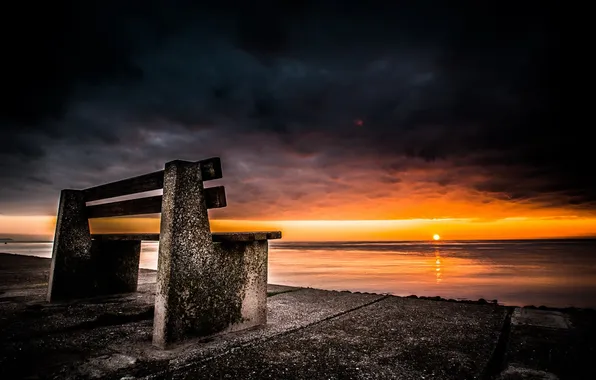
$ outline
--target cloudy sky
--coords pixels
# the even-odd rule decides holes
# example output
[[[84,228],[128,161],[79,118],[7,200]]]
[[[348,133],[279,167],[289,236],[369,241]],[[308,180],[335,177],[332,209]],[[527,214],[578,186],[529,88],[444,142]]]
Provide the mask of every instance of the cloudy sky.
[[[216,183],[226,185],[228,208],[211,211],[216,220],[385,220],[467,218],[484,221],[511,218],[585,219],[596,234],[596,177],[585,172],[592,155],[580,125],[564,123],[559,112],[559,36],[553,8],[537,2],[365,1],[213,2],[220,5],[191,5],[189,1],[151,0],[147,1],[89,1],[66,5],[40,4],[34,13],[24,4],[7,16],[20,21],[19,28],[5,31],[10,37],[4,45],[2,80],[5,96],[0,117],[0,212],[4,218],[55,215],[60,188],[83,188],[156,170],[172,159],[196,160],[217,155],[222,158],[224,178]]]

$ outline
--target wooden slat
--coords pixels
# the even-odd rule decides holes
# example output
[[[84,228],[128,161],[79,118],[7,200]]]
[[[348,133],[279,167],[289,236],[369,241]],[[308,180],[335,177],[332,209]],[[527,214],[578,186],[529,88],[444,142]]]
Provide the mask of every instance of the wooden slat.
[[[262,240],[281,239],[281,231],[266,231],[264,232],[242,232],[220,233],[212,233],[213,241],[216,242],[244,242]],[[102,240],[129,240],[152,241],[159,241],[159,234],[143,233],[145,234],[95,234],[91,235],[93,239]]]
[[[263,231],[261,232],[236,232],[216,233],[212,233],[214,243],[215,242],[234,242],[251,241],[262,240],[281,239],[281,231]]]
[[[142,198],[91,206],[87,206],[87,212],[88,218],[94,218],[109,217],[133,215],[146,214],[160,213],[162,204],[162,196],[154,196],[152,197]]]
[[[122,201],[90,206],[86,208],[88,218],[97,218],[135,215],[161,213],[162,196],[156,196]],[[226,207],[227,204],[225,194],[225,190],[223,186],[218,186],[205,189],[205,194],[206,204],[208,209]]]
[[[158,190],[163,188],[164,170],[159,171],[139,176],[118,181],[90,188],[83,190],[85,201],[89,202],[97,200],[116,197],[149,191]],[[204,160],[198,161],[201,165],[202,177],[203,181],[213,180],[222,178],[222,174],[221,161],[219,157],[215,157]]]
[[[150,241],[159,241],[159,233],[154,234],[146,233],[141,234],[91,234],[92,239],[101,240],[129,240]]]
[[[204,188],[207,208],[211,209],[212,208],[222,208],[227,206],[227,202],[226,198],[225,187],[223,186],[216,186],[218,187]]]

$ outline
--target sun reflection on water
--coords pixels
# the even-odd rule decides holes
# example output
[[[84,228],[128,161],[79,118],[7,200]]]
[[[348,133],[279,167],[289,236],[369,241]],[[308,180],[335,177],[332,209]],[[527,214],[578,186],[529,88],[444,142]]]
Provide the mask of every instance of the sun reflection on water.
[[[440,254],[438,249],[436,249],[435,251],[435,255],[436,275],[436,282],[437,284],[441,282],[442,281],[441,266],[441,259]]]

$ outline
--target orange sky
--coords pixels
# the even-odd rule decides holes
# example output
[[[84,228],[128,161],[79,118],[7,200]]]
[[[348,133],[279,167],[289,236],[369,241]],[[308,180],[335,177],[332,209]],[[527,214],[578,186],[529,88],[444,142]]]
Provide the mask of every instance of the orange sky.
[[[286,169],[277,176],[271,175],[234,182],[214,181],[206,186],[226,185],[228,207],[209,211],[214,231],[282,230],[284,240],[427,240],[437,233],[444,240],[473,239],[524,239],[539,238],[596,237],[596,216],[592,213],[575,208],[556,206],[552,199],[512,200],[505,194],[479,191],[477,185],[490,176],[479,169],[456,169],[444,163],[423,163],[421,168],[412,167],[401,173],[398,180],[383,179],[371,163],[363,161],[350,167],[350,176],[317,176],[317,169],[308,165],[298,165],[304,169]],[[0,237],[18,234],[52,237],[56,216],[18,216],[0,215]],[[92,232],[159,232],[159,220],[155,215],[131,218],[94,219],[90,221]],[[438,184],[436,179],[448,175],[453,178],[451,183]]]
[[[216,220],[212,221],[212,230],[220,231],[282,230],[284,239],[289,241],[373,240],[430,240],[435,233],[440,235],[443,240],[472,239],[516,239],[596,236],[596,218],[568,217],[559,218],[537,217],[519,217],[521,218],[485,219],[450,219],[364,220],[356,221],[334,220],[264,221],[250,221]],[[19,234],[52,236],[55,220],[52,216],[0,216],[0,229],[4,235]],[[159,218],[123,218],[95,219],[90,222],[92,232],[100,233],[119,232],[159,232]]]
[[[12,75],[4,85],[12,100],[4,117],[0,161],[0,236],[23,235],[52,237],[60,189],[83,189],[164,169],[165,163],[176,159],[194,161],[216,156],[221,158],[223,176],[205,186],[226,186],[227,207],[210,211],[214,231],[281,229],[286,240],[327,240],[430,239],[435,232],[445,239],[545,238],[596,236],[596,186],[592,177],[593,143],[580,124],[560,119],[560,92],[553,79],[559,66],[547,63],[558,57],[559,38],[551,30],[551,8],[517,5],[488,12],[483,1],[463,12],[441,11],[441,21],[436,18],[437,7],[397,6],[387,0],[387,8],[364,7],[336,12],[314,1],[296,18],[287,6],[269,10],[278,14],[261,18],[204,9],[183,12],[169,3],[144,13],[135,23],[161,26],[148,34],[128,27],[129,13],[115,13],[101,25],[102,14],[83,12],[93,22],[81,22],[81,12],[76,12],[77,33],[44,33],[36,36],[36,44],[64,47],[39,56],[34,48],[11,55]],[[153,217],[91,222],[94,232],[158,231],[158,219]],[[272,19],[285,20],[275,25],[276,33],[261,33],[265,24]],[[30,62],[46,68],[31,76]],[[408,22],[377,22],[392,15]],[[158,22],[164,13],[172,16],[173,23]]]

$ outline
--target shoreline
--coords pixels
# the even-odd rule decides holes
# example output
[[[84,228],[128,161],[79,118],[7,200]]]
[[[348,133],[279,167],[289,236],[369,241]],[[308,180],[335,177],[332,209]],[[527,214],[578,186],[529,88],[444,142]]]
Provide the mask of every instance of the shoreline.
[[[353,294],[365,294],[383,296],[390,295],[396,297],[435,301],[469,304],[484,305],[496,305],[511,309],[518,308],[522,308],[547,311],[568,312],[574,313],[579,312],[596,313],[596,308],[571,306],[567,307],[553,307],[545,305],[507,305],[499,303],[497,299],[489,300],[482,298],[477,300],[469,299],[461,299],[447,298],[439,296],[410,295],[406,296],[402,296],[389,293],[376,293],[361,291],[326,289],[279,284],[273,284],[276,285],[294,288],[323,290],[326,291],[345,292]],[[4,252],[0,252],[0,262],[4,256],[24,257],[50,261],[50,258],[28,255]],[[156,269],[140,268],[143,272],[156,273]],[[0,264],[1,269],[1,261]]]
[[[343,243],[341,242],[349,243],[358,242],[371,243],[410,242],[415,242],[437,244],[441,244],[441,242],[451,243],[452,242],[480,242],[485,241],[489,242],[500,241],[506,242],[527,241],[558,241],[581,240],[596,240],[596,236],[574,236],[570,237],[533,238],[489,239],[446,239],[442,238],[438,241],[430,240],[368,240],[290,240],[284,239],[278,242],[291,243]],[[54,240],[18,240],[14,239],[10,240],[4,240],[0,239],[0,243],[6,242],[11,243],[30,243],[34,242],[43,243],[52,243]],[[228,232],[226,231],[212,231],[215,232]]]
[[[593,355],[596,351],[596,316],[592,310],[551,311],[500,305],[483,300],[474,301],[446,300],[440,297],[397,296],[362,292],[335,291],[274,285],[267,285],[267,323],[254,329],[187,339],[164,350],[152,346],[156,271],[140,269],[137,292],[52,303],[47,303],[46,298],[50,259],[9,253],[0,255],[0,364],[0,378],[23,379],[159,379],[166,378],[189,379],[199,378],[290,379],[369,378],[434,378],[448,380],[471,378],[513,380],[530,373],[574,379],[590,370]]]

